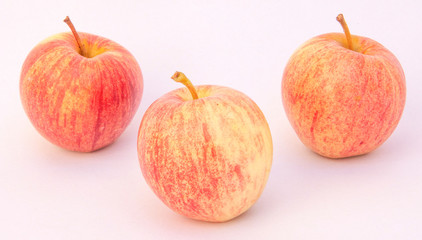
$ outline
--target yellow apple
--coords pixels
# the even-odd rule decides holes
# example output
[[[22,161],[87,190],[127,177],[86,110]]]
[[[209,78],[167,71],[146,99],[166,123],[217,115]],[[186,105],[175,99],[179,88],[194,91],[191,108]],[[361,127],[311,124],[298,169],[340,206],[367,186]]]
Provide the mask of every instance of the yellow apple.
[[[263,191],[269,175],[273,154],[271,133],[265,117],[257,105],[248,97],[244,94],[231,88],[211,85],[193,86],[183,73],[176,72],[173,79],[186,85],[188,87],[174,90],[161,97],[150,106],[143,117],[139,130],[137,147],[139,160],[143,175],[149,185],[157,196],[170,208],[182,215],[199,220],[215,222],[222,222],[232,219],[249,209],[257,200]]]

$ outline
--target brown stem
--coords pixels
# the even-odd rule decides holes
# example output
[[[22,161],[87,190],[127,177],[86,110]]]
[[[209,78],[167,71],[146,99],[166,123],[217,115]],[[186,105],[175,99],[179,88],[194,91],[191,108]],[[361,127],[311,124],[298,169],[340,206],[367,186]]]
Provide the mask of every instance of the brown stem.
[[[87,53],[85,47],[82,43],[80,38],[73,24],[68,16],[65,17],[64,22],[68,25],[72,32],[76,40],[81,52],[81,55],[86,57],[87,55]]]
[[[351,35],[347,24],[344,18],[343,14],[339,14],[336,19],[341,25],[346,36],[347,42],[348,43],[348,47],[350,50],[354,50],[354,48]]]
[[[189,90],[194,100],[199,98],[196,91],[195,88],[191,82],[182,72],[178,72],[176,71],[174,75],[171,77],[174,81],[179,82],[185,85]]]

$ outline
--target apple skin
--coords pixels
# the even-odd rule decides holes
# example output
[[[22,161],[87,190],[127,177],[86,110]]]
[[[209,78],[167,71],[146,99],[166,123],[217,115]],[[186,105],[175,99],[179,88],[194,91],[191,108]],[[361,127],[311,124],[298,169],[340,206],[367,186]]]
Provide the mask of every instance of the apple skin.
[[[308,147],[320,155],[331,158],[342,158],[359,155],[371,152],[385,142],[395,129],[401,117],[405,104],[406,93],[405,76],[399,61],[392,53],[379,43],[366,37],[351,35],[355,46],[354,51],[348,49],[345,35],[340,33],[329,33],[312,38],[302,45],[290,58],[284,71],[282,82],[282,98],[286,115],[301,141]]]
[[[246,211],[256,202],[263,190],[267,181],[271,167],[273,150],[270,130],[264,115],[256,104],[244,94],[230,88],[210,85],[196,86],[199,99],[193,100],[187,88],[177,89],[166,94],[154,102],[147,110],[142,120],[139,130],[137,147],[139,160],[143,175],[149,185],[157,196],[170,208],[180,214],[193,219],[214,222],[223,222],[232,219]]]
[[[88,57],[80,56],[80,48],[71,32],[53,35],[41,42],[33,48],[27,57],[22,67],[20,81],[20,96],[25,111],[30,120],[39,133],[51,142],[68,150],[83,152],[90,152],[104,147],[115,141],[129,124],[140,104],[143,88],[143,79],[141,70],[135,58],[124,48],[115,42],[99,36],[79,32],[79,36],[87,49]]]

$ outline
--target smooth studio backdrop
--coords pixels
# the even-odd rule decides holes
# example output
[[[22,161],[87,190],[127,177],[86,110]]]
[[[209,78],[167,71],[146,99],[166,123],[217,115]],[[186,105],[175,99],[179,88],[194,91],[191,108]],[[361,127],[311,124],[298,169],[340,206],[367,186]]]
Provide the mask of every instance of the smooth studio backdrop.
[[[1,0],[0,5],[0,239],[422,239],[422,205],[422,82],[421,78],[422,54],[422,29],[420,18],[421,2],[416,0],[384,1],[264,1],[107,1],[37,1]],[[227,223],[214,224],[190,220],[172,212],[151,191],[141,175],[136,150],[137,131],[144,112],[153,101],[167,92],[182,86],[169,79],[176,70],[184,72],[196,85],[205,84],[224,85],[244,92],[260,106],[270,124],[274,146],[273,166],[267,186],[258,202],[245,214]],[[401,63],[407,79],[407,102],[401,121],[392,136],[378,149],[367,155],[341,160],[333,160],[321,157],[308,150],[298,139],[285,116],[281,100],[281,80],[284,66],[294,50],[311,37],[328,32],[342,32],[341,26],[335,19],[338,13],[343,13],[352,33],[369,37],[381,43],[394,53]],[[138,60],[144,75],[144,94],[139,110],[124,134],[113,145],[93,153],[77,153],[61,149],[44,140],[32,126],[21,106],[19,92],[20,69],[29,51],[44,38],[69,29],[63,21],[66,15],[70,16],[77,30],[104,36],[125,46]]]

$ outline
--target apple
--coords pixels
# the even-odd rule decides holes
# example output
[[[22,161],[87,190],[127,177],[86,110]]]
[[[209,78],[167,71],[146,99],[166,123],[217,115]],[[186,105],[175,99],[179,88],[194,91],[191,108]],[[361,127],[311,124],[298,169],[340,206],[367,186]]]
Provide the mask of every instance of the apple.
[[[20,79],[20,95],[24,110],[32,123],[39,133],[51,142],[68,150],[83,152],[90,152],[104,147],[115,141],[129,124],[140,104],[143,88],[143,79],[140,67],[130,52],[118,44],[103,37],[76,31],[68,16],[65,21],[74,33],[62,33],[54,35],[41,42],[33,48],[27,57],[22,67]]]
[[[262,193],[268,178],[272,162],[272,140],[270,130],[264,115],[256,104],[244,94],[228,87],[209,85],[193,86],[183,73],[177,72],[172,77],[175,81],[183,83],[187,87],[174,90],[157,99],[147,110],[144,115],[139,129],[137,147],[140,165],[144,178],[156,195],[170,208],[180,214],[193,219],[212,222],[224,222],[239,216],[253,205]]]
[[[330,33],[317,36],[309,40],[296,50],[289,60],[285,68],[282,80],[282,98],[286,115],[301,141],[308,147],[320,155],[331,158],[342,158],[359,155],[371,152],[387,140],[398,124],[404,108],[406,95],[405,76],[399,61],[392,53],[379,43],[366,37],[351,35],[342,14],[337,17],[342,26],[345,33]]]

